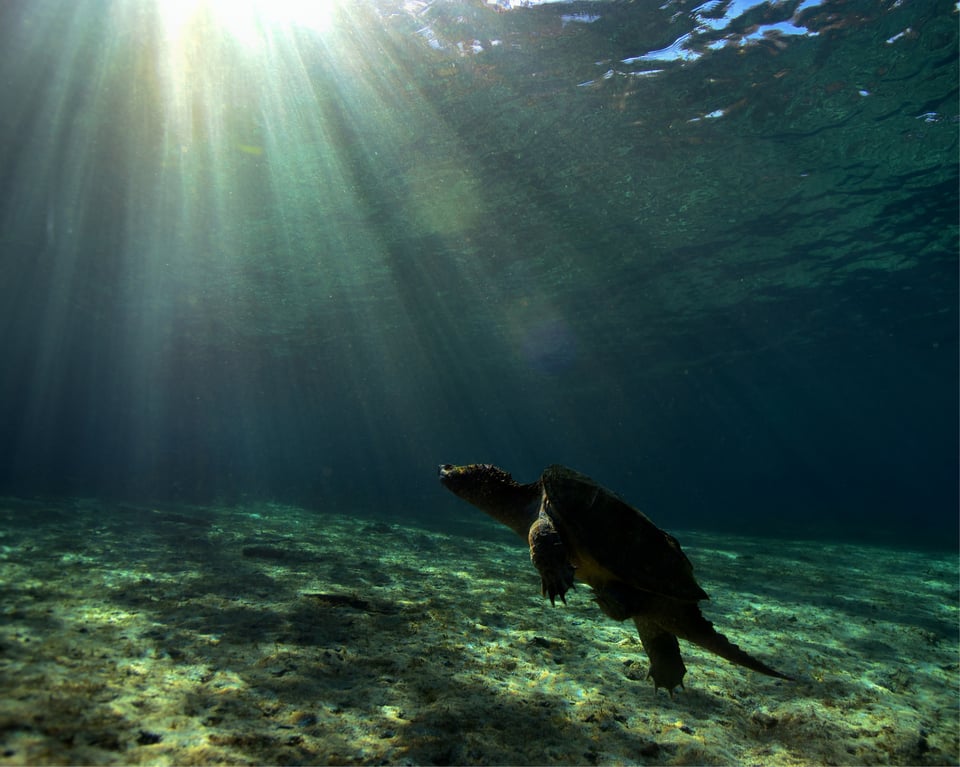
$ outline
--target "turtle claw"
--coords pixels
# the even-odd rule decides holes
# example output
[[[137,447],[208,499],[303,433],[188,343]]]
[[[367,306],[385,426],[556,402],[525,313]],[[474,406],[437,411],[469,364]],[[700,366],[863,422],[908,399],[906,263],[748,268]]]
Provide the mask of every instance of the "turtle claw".
[[[565,594],[569,590],[574,588],[573,574],[574,568],[568,564],[563,572],[558,573],[554,571],[546,574],[541,573],[541,594],[550,599],[551,605],[555,606],[555,601],[558,596],[562,603],[566,604]]]
[[[674,693],[678,688],[682,690],[685,688],[681,680],[672,686],[668,683],[659,683],[656,677],[653,677],[652,670],[648,673],[647,678],[653,678],[655,693],[657,693],[661,687],[666,689],[671,700],[674,700]]]

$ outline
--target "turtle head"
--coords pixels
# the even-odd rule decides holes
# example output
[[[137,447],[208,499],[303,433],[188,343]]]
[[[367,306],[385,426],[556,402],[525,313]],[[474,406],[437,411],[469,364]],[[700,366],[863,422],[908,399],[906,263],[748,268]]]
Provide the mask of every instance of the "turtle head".
[[[442,463],[439,467],[439,479],[444,486],[463,499],[481,507],[484,498],[497,497],[506,490],[518,486],[509,473],[491,464],[471,464],[460,466]]]
[[[523,485],[516,482],[509,473],[491,464],[471,464],[460,466],[441,464],[439,468],[439,479],[444,486],[456,495],[509,526],[525,537],[532,520],[531,504],[538,503],[541,492],[539,482]]]

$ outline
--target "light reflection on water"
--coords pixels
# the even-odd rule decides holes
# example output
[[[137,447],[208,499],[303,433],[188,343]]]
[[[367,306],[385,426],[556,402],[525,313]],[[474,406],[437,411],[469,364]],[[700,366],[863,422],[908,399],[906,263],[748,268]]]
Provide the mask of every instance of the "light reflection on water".
[[[629,64],[647,61],[682,62],[695,61],[710,51],[721,49],[731,45],[741,47],[757,43],[776,41],[780,37],[819,36],[819,31],[810,24],[820,18],[811,12],[823,5],[824,0],[804,0],[791,12],[788,4],[772,4],[764,0],[710,0],[687,12],[670,1],[658,9],[669,23],[685,27],[684,31],[669,45],[622,59],[622,63]],[[450,50],[465,56],[485,53],[501,43],[496,40],[485,42],[480,39],[464,40],[444,39],[445,35],[427,23],[419,32],[434,50]],[[569,5],[575,0],[524,0],[520,3],[509,0],[487,0],[486,7],[499,13],[527,11],[546,5]],[[562,27],[592,24],[605,18],[605,10],[614,10],[602,2],[596,2],[594,12],[561,13],[559,19]],[[453,6],[436,1],[416,4],[415,15],[426,16],[440,8]]]

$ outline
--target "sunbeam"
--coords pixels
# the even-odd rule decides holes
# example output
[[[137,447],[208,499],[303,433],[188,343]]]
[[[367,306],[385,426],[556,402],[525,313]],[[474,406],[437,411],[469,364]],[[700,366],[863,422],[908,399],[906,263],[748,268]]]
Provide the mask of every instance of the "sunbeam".
[[[256,47],[264,43],[264,36],[294,27],[301,28],[323,33],[330,29],[338,10],[338,0],[164,0],[156,4],[166,33],[174,38],[184,35],[189,35],[197,21],[204,18],[242,42]]]
[[[454,413],[466,400],[494,408],[503,396],[493,381],[466,387],[488,354],[502,360],[524,351],[507,306],[518,301],[517,288],[494,280],[502,265],[470,244],[490,208],[483,186],[457,136],[421,90],[424,43],[406,27],[401,35],[371,6],[360,4],[184,2],[111,3],[105,16],[95,20],[79,6],[56,19],[67,45],[51,59],[48,39],[36,38],[21,52],[29,65],[54,70],[56,84],[35,107],[44,118],[19,169],[25,214],[45,220],[44,251],[54,273],[51,311],[43,314],[47,340],[35,357],[32,388],[39,392],[77,369],[86,399],[75,408],[87,420],[77,429],[93,431],[106,401],[132,411],[118,430],[103,434],[116,454],[138,453],[163,482],[180,460],[176,441],[200,443],[204,460],[217,461],[216,445],[227,442],[247,455],[237,464],[253,466],[280,422],[307,435],[328,434],[319,462],[344,461],[343,433],[368,435],[362,443],[389,465],[390,448],[379,436],[391,421],[419,428],[422,416],[405,406],[411,399],[429,401],[429,412]],[[482,329],[491,346],[457,369],[458,337]],[[58,415],[44,410],[52,396],[36,400],[22,430],[29,441]],[[115,349],[114,370],[89,365],[89,346]],[[311,405],[308,419],[288,410],[290,386]],[[194,426],[210,414],[236,412],[213,432]],[[88,316],[77,304],[94,301]]]

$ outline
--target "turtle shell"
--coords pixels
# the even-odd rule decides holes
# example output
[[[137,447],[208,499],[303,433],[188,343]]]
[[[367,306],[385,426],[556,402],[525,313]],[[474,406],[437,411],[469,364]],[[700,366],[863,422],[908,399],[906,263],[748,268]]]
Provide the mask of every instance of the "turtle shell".
[[[553,465],[544,470],[541,478],[546,510],[558,531],[577,571],[577,577],[595,587],[620,582],[637,589],[684,601],[696,601],[709,598],[693,577],[693,568],[676,539],[660,529],[645,515],[588,477],[565,466]]]

